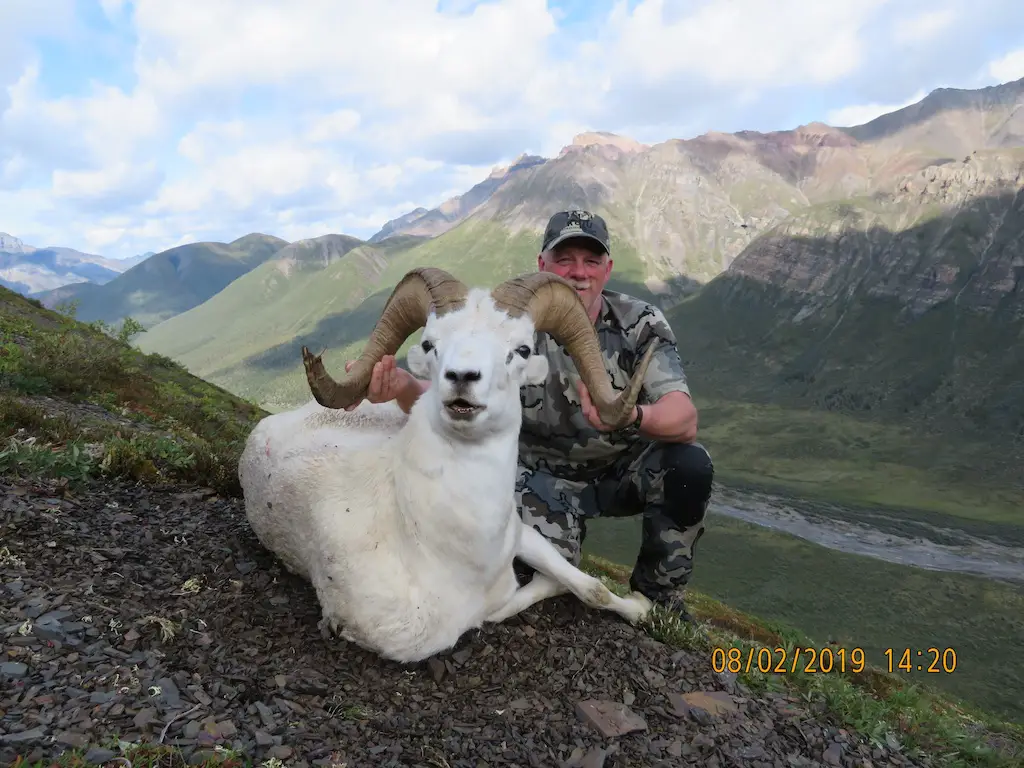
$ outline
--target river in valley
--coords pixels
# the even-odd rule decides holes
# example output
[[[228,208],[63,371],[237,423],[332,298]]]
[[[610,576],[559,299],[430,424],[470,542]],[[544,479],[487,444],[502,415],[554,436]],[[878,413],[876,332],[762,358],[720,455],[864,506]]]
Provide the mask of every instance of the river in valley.
[[[842,515],[842,508],[825,505],[801,504],[799,510],[785,499],[761,493],[750,493],[719,489],[711,508],[714,512],[794,535],[832,549],[874,557],[885,561],[935,570],[966,573],[1024,584],[1024,547],[1003,544],[952,528],[911,521],[894,521],[890,515],[876,517],[870,522]],[[886,526],[883,521],[900,524]]]
[[[924,673],[911,676],[1017,722],[1024,714],[1024,682],[1019,663],[1024,645],[1024,526],[914,511],[848,506],[718,485],[710,507],[707,534],[698,547],[692,589],[743,612],[793,627],[822,643],[830,640],[866,649],[876,666],[884,666],[883,649],[890,647],[955,647],[960,660],[956,674],[938,677]],[[641,528],[640,517],[588,521],[585,550],[631,568],[637,557]]]
[[[709,510],[712,514],[723,515],[792,535],[834,550],[877,558],[884,561],[928,569],[976,575],[1024,585],[1024,546],[1019,529],[1014,536],[985,535],[969,533],[970,523],[961,528],[947,518],[944,525],[933,524],[922,517],[901,517],[893,513],[856,510],[825,503],[791,499],[765,493],[717,487]],[[629,525],[629,535],[620,521],[608,520],[607,530],[603,520],[592,526],[595,552],[619,562],[631,563],[635,557],[639,522]]]

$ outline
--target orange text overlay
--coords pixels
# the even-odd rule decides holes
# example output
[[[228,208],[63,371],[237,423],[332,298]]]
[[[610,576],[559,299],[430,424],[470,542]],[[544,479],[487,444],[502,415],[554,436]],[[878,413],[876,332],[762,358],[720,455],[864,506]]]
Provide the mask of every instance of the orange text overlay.
[[[822,674],[839,673],[859,673],[868,668],[868,655],[862,647],[825,646],[820,648],[799,646],[788,648],[717,646],[711,652],[712,668],[716,672],[779,674],[788,673]],[[885,648],[872,666],[890,673],[903,672],[953,673],[957,665],[957,654],[953,648],[920,647]]]

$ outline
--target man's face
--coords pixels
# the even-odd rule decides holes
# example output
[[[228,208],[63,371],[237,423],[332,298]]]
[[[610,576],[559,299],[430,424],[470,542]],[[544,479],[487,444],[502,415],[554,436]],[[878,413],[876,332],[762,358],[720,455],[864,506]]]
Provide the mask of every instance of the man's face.
[[[612,260],[608,254],[598,254],[588,248],[575,243],[570,240],[559,245],[553,250],[541,253],[538,257],[538,270],[552,272],[566,279],[576,287],[578,293],[593,319],[600,306],[601,293],[608,281],[612,267]]]

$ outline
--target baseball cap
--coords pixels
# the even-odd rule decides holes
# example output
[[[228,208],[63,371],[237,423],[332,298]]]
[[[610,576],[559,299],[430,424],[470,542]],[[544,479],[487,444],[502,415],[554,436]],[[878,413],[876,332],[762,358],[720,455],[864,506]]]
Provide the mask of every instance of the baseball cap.
[[[556,213],[550,218],[545,231],[541,250],[546,251],[570,239],[583,239],[600,246],[603,251],[610,254],[609,234],[605,221],[601,216],[584,210],[574,209]]]

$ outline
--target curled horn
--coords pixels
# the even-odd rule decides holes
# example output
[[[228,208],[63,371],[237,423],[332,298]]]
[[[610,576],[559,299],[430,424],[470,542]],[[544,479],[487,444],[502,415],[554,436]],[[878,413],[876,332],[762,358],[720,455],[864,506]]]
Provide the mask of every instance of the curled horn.
[[[432,310],[439,316],[462,306],[467,292],[466,286],[447,272],[438,268],[420,267],[409,271],[396,286],[388,300],[360,356],[342,379],[337,381],[325,370],[320,355],[313,356],[306,347],[302,346],[302,355],[307,379],[314,398],[322,405],[329,408],[344,408],[364,397],[370,381],[374,364],[384,356],[395,354],[410,335],[425,325]]]
[[[651,343],[636,368],[629,384],[620,394],[615,391],[605,368],[595,329],[578,294],[569,282],[552,273],[536,272],[509,279],[492,290],[492,297],[498,306],[513,315],[530,314],[537,330],[547,332],[569,352],[603,422],[614,428],[620,428],[628,422],[657,344],[656,340]]]

